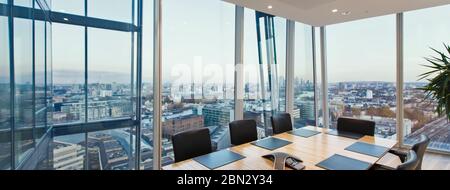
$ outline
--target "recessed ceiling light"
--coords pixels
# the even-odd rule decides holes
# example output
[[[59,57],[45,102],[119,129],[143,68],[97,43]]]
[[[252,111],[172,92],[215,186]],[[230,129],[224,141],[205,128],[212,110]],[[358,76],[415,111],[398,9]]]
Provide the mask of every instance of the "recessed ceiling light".
[[[67,18],[63,18],[64,21],[69,21],[69,19]]]
[[[333,9],[332,11],[333,13],[337,13],[338,11],[338,9]]]
[[[346,12],[342,12],[341,15],[346,16],[346,15],[350,15],[351,13],[351,11],[344,11]]]
[[[267,5],[269,6],[266,8],[271,9],[274,7],[272,5]]]

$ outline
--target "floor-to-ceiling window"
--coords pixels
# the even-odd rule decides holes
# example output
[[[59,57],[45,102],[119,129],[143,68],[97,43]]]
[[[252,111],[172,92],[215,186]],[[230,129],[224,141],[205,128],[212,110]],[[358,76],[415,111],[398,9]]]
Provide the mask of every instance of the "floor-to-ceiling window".
[[[0,101],[0,170],[8,169],[10,168],[11,154],[11,119],[10,86],[11,82],[10,77],[10,59],[9,36],[8,17],[2,15],[0,18],[0,99],[3,101]],[[0,5],[6,5],[7,2],[2,0]]]
[[[431,140],[429,148],[441,151],[450,151],[450,124],[448,120],[445,116],[439,116],[436,111],[437,101],[426,97],[426,93],[418,88],[423,87],[428,84],[428,80],[433,78],[433,75],[427,78],[421,79],[420,75],[433,70],[423,65],[432,65],[424,59],[434,56],[440,58],[440,55],[429,48],[432,48],[445,53],[448,57],[450,52],[445,49],[444,44],[450,45],[450,24],[447,22],[442,22],[442,18],[446,18],[450,16],[450,6],[447,5],[438,7],[408,12],[404,13],[404,78],[405,82],[404,89],[404,134],[404,143],[410,145],[420,138],[422,134],[427,135]]]
[[[34,146],[34,141],[28,132],[32,130],[34,125],[33,100],[34,75],[33,74],[34,63],[33,56],[33,20],[24,18],[14,18],[14,68],[15,86],[14,115],[15,119],[14,124],[16,133],[15,134],[15,154],[16,166],[25,159],[25,157],[32,153]],[[33,7],[33,1],[31,0],[26,1],[14,1],[15,5],[20,6]],[[32,10],[28,9],[27,13],[30,18],[33,13]]]
[[[380,137],[387,138],[396,139],[396,89],[395,85],[396,75],[396,44],[395,15],[384,16],[327,26],[327,51],[328,73],[328,83],[329,87],[328,92],[329,101],[330,121],[331,128],[335,128],[339,117],[351,117],[371,120],[376,122],[376,135]]]
[[[141,133],[142,137],[141,148],[141,159],[140,157],[141,165],[140,169],[153,169],[153,130],[153,100],[154,96],[153,91],[154,84],[153,79],[153,44],[153,36],[154,32],[153,29],[154,17],[153,13],[154,5],[153,1],[145,1],[143,7],[143,31],[142,35],[144,36],[143,41],[142,54],[142,100],[142,112]]]
[[[261,138],[271,134],[271,129],[270,118],[274,113],[286,111],[286,19],[269,15],[249,9],[245,9],[244,14],[244,100],[244,119],[252,119],[256,121],[258,128],[258,137]]]
[[[137,70],[137,38],[136,34],[137,28],[136,22],[138,0],[104,1],[90,0],[86,1],[80,0],[63,3],[59,2],[53,5],[55,23],[53,28],[54,40],[53,49],[54,67],[54,107],[55,136],[53,140],[53,169],[62,169],[120,170],[137,168],[135,159],[137,138],[136,133],[140,122],[135,115],[137,110],[136,98],[137,90],[136,86]],[[86,24],[80,23],[78,19],[85,19]]]
[[[43,4],[39,4],[33,0],[23,0],[19,1],[0,1],[1,46],[0,49],[0,83],[1,87],[0,94],[2,100],[0,106],[0,169],[27,169],[46,168],[43,160],[48,160],[48,143],[42,141],[50,139],[48,131],[51,122],[48,121],[49,108],[51,93],[47,92],[51,77],[50,70],[51,60],[47,60],[47,55],[51,53],[48,48],[51,43],[51,34],[47,33],[50,25],[47,9]]]
[[[213,149],[217,150],[230,147],[228,123],[234,119],[234,36],[235,6],[218,0],[198,0],[194,1],[164,0],[162,22],[164,39],[163,43],[162,74],[163,81],[162,102],[163,107],[162,126],[162,165],[174,162],[171,139],[174,134],[187,130],[206,127],[210,132]]]
[[[313,49],[314,51],[314,55],[313,55],[316,61],[314,73],[316,77],[315,86],[316,112],[316,126],[320,127],[324,127],[324,122],[323,101],[323,94],[322,73],[323,69],[322,71],[321,43],[320,30],[319,28],[315,28],[313,32],[314,34],[313,41],[314,45]]]
[[[278,89],[277,97],[278,105],[277,111],[281,112],[286,112],[286,63],[287,65],[286,58],[286,26],[287,20],[283,18],[279,17],[275,17],[274,20],[275,42],[275,47],[274,51],[276,56],[276,69],[271,72],[277,76],[276,80]]]
[[[53,59],[54,63],[53,70],[53,77],[54,81],[53,92],[54,90],[53,103],[54,107],[53,120],[55,124],[85,122],[85,96],[84,94],[85,90],[84,86],[85,76],[85,55],[84,51],[85,43],[84,27],[58,23],[54,23],[52,28],[53,36]],[[70,35],[70,39],[66,37]],[[66,45],[70,43],[70,47]]]
[[[132,74],[132,53],[131,48],[132,44],[131,35],[127,32],[114,31],[102,29],[89,28],[88,33],[88,83],[88,121],[94,121],[118,118],[131,118],[133,112],[131,96],[132,84],[131,78]],[[114,56],[109,56],[112,52]]]
[[[295,49],[294,82],[294,111],[292,116],[294,120],[294,127],[299,128],[304,127],[309,125],[316,126],[315,99],[315,94],[313,52],[312,27],[301,23],[295,23]]]

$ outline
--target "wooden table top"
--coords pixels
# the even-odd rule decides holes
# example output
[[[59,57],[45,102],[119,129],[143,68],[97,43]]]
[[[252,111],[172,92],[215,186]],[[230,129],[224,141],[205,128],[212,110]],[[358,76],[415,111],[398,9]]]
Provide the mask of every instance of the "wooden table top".
[[[273,162],[262,157],[264,155],[275,152],[283,152],[297,157],[303,160],[303,164],[306,166],[305,170],[323,170],[323,168],[318,167],[315,165],[335,154],[339,154],[345,156],[373,164],[383,162],[392,162],[392,158],[384,158],[382,159],[345,150],[349,146],[358,141],[386,147],[390,149],[394,147],[397,143],[397,141],[370,136],[366,136],[358,140],[326,134],[327,129],[324,129],[310,126],[303,129],[307,129],[321,132],[323,133],[307,138],[305,138],[285,133],[273,136],[275,137],[293,142],[291,144],[273,151],[267,150],[253,145],[249,143],[229,148],[228,150],[238,153],[246,157],[246,158],[216,169],[219,170],[273,170]],[[163,170],[209,170],[208,168],[193,160],[193,158],[185,161],[180,162],[169,165],[163,167]]]

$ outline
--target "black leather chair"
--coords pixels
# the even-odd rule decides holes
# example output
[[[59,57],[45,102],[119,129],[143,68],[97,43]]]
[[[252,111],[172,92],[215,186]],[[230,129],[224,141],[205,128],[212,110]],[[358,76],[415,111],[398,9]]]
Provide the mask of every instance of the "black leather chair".
[[[234,121],[230,123],[229,122],[231,144],[234,145],[239,145],[254,141],[258,139],[257,134],[257,125],[255,120],[237,120],[239,121]]]
[[[364,135],[370,136],[374,136],[375,134],[375,122],[367,120],[356,119],[352,118],[340,117],[339,119],[338,117],[337,127],[337,131],[341,132],[347,132]]]
[[[292,122],[290,114],[286,113],[279,113],[281,114],[277,114],[271,117],[271,121],[274,135],[279,134],[290,131],[293,129]]]
[[[430,139],[425,135],[421,135],[420,140],[412,146],[411,150],[413,150],[416,154],[418,158],[419,162],[419,163],[416,169],[419,170],[421,170],[423,158],[427,148],[430,142]],[[388,152],[398,155],[402,162],[404,162],[405,161],[407,156],[407,152],[404,152],[396,150],[392,150]]]
[[[397,170],[416,170],[418,165],[419,165],[419,159],[416,154],[415,151],[411,150],[407,153],[407,155],[406,160],[400,165],[397,168]]]
[[[209,130],[208,128],[201,128],[178,133],[172,137],[173,149],[175,157],[175,162],[179,162],[199,156],[211,153],[212,152],[212,148]]]

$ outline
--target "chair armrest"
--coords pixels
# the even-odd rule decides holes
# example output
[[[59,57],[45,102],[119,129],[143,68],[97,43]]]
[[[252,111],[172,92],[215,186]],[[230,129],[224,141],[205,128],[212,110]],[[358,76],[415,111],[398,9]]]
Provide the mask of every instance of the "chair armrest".
[[[398,156],[402,162],[405,162],[407,157],[407,153],[403,151],[397,150],[389,150],[389,154],[390,153],[394,154]]]

